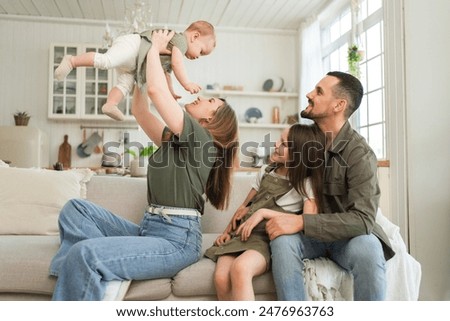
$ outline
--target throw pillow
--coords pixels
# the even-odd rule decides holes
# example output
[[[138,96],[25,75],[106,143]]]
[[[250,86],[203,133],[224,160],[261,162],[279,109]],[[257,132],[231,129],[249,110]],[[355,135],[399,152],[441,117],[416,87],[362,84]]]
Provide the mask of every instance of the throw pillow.
[[[94,173],[88,169],[77,169],[65,171],[55,171],[42,169],[38,169],[6,167],[0,167],[0,234],[41,235],[56,235],[59,233],[57,220],[61,209],[68,200],[75,198],[86,198],[86,184],[90,179]]]

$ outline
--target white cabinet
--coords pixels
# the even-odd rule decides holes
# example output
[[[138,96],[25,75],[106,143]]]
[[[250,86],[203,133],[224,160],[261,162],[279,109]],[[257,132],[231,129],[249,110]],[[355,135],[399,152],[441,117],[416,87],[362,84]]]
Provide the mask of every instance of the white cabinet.
[[[101,108],[106,101],[108,93],[114,84],[115,76],[113,70],[103,70],[92,67],[79,67],[72,70],[64,80],[59,81],[54,78],[54,71],[58,66],[65,55],[77,55],[88,52],[98,52],[103,53],[107,50],[98,45],[74,44],[52,44],[50,48],[49,69],[49,100],[48,117],[52,119],[82,119],[105,120],[112,120],[101,112]],[[130,113],[130,99],[127,97],[119,106],[127,119],[132,120],[133,118]]]
[[[54,71],[60,63],[62,59],[65,55],[77,55],[80,51],[80,47],[69,45],[52,45],[50,48],[49,75],[49,103],[48,114],[49,118],[62,118],[66,119],[75,118],[79,118],[80,92],[79,86],[80,82],[78,74],[81,69],[73,69],[63,81],[57,81],[54,77]]]

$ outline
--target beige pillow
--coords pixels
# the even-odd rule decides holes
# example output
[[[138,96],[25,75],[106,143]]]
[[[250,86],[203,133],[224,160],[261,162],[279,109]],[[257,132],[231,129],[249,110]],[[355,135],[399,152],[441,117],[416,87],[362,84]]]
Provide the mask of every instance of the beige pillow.
[[[41,169],[36,169],[5,167],[0,167],[0,234],[55,235],[59,233],[57,220],[61,209],[68,200],[75,198],[86,198],[86,184],[94,173],[88,169],[79,169],[64,171],[56,171]]]

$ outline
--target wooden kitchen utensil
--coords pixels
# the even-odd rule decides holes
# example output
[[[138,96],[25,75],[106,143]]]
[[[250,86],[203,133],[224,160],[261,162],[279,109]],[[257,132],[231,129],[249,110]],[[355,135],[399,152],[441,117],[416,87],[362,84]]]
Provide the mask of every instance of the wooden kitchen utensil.
[[[68,142],[68,135],[64,135],[64,142],[60,145],[59,149],[58,158],[58,162],[63,164],[63,169],[67,169],[71,167],[71,156],[72,148],[70,144]]]
[[[102,153],[103,139],[103,131],[101,137],[101,142],[95,146],[94,151],[94,153],[98,154]]]

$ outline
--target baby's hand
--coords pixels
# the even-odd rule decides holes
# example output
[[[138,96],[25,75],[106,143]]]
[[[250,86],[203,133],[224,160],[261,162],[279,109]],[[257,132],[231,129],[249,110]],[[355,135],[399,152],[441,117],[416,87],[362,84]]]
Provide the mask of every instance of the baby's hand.
[[[191,83],[189,83],[184,86],[184,89],[192,94],[196,94],[197,93],[201,90],[201,86],[197,85],[199,84]]]
[[[177,100],[181,98],[181,96],[180,96],[173,91],[171,89],[171,93],[174,99]]]
[[[176,100],[180,99],[182,97],[176,94],[177,93],[172,93],[173,98]]]

